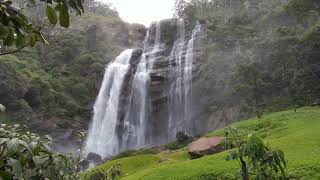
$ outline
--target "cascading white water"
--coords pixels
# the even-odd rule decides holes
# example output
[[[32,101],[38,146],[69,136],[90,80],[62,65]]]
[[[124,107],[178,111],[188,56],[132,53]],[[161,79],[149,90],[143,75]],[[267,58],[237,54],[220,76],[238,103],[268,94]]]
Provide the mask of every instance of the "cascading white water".
[[[171,71],[171,79],[174,81],[171,85],[169,97],[169,111],[168,134],[168,138],[173,139],[178,131],[185,132],[192,135],[194,129],[191,116],[192,112],[191,106],[192,92],[191,94],[192,80],[193,57],[194,49],[194,42],[196,39],[197,34],[201,32],[201,25],[198,21],[192,33],[191,37],[186,46],[185,37],[185,30],[184,19],[179,19],[177,26],[177,35],[178,39],[174,43],[173,49],[172,49],[170,57]]]
[[[89,131],[85,149],[87,153],[88,152],[93,152],[105,157],[118,153],[119,149],[119,142],[118,138],[116,134],[116,128],[118,116],[119,100],[120,95],[124,77],[128,70],[130,65],[129,64],[133,50],[130,49],[123,52],[111,63],[106,67],[105,73],[101,88],[98,96],[94,106],[94,111],[93,122]]]
[[[191,99],[192,101],[192,81],[193,77],[192,75],[194,56],[194,43],[198,34],[201,33],[201,25],[198,21],[194,29],[191,38],[188,43],[186,56],[185,61],[185,63],[183,73],[184,96],[184,118],[186,127],[186,131],[189,133],[194,133],[194,125],[192,122],[192,116],[191,118],[192,113],[191,105],[192,105]]]
[[[124,127],[125,131],[123,133],[123,144],[121,147],[122,150],[141,147],[145,145],[146,114],[147,90],[147,83],[149,80],[149,74],[147,70],[146,58],[144,54],[142,54],[132,83],[132,88],[129,99],[129,108],[127,111],[125,118],[125,122]]]
[[[149,64],[148,70],[151,71],[152,71],[154,63],[157,59],[157,53],[161,51],[161,24],[160,22],[156,22],[155,27],[155,36],[154,43],[152,51],[148,53],[151,56],[148,58]],[[147,51],[148,51],[148,46],[150,46],[150,44],[148,44],[150,36],[150,32],[148,29],[147,34],[145,41],[145,45],[144,50]]]
[[[183,19],[179,19],[177,25],[177,39],[174,43],[170,56],[170,67],[171,79],[174,79],[174,82],[171,84],[169,98],[169,110],[168,133],[168,138],[170,139],[174,137],[175,137],[177,131],[177,127],[179,127],[179,123],[180,122],[176,121],[182,119],[181,115],[180,104],[183,104],[182,100],[182,77],[183,79],[182,72],[183,68],[182,64],[184,48],[185,44],[185,28],[184,21]]]
[[[145,54],[142,54],[140,62],[138,66],[133,85],[134,85],[137,90],[138,88],[139,95],[141,103],[138,105],[140,109],[139,118],[139,122],[140,124],[138,132],[138,136],[137,145],[136,147],[141,147],[145,145],[146,143],[146,122],[147,110],[146,112],[147,106],[147,96],[148,98],[147,89],[147,84],[150,80],[149,73],[147,69],[147,64]]]

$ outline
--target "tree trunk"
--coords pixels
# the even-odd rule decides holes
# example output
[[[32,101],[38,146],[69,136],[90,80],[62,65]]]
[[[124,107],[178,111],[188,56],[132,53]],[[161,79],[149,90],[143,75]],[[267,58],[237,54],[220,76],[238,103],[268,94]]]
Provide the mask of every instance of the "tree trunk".
[[[247,168],[246,163],[242,158],[243,157],[240,157],[241,167],[241,171],[242,179],[245,180],[249,180],[249,177]]]

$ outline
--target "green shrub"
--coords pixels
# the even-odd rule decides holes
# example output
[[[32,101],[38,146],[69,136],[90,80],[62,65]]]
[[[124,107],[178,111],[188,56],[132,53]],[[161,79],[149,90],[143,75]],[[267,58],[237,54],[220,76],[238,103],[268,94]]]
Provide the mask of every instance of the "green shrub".
[[[281,150],[273,150],[266,146],[266,145],[262,138],[255,134],[248,134],[244,131],[239,131],[234,128],[225,128],[225,138],[226,136],[225,145],[226,149],[234,149],[229,152],[226,158],[227,161],[236,160],[240,162],[240,174],[243,180],[248,180],[251,176],[256,179],[285,179],[285,174],[284,170],[287,164],[285,159],[284,154]],[[280,171],[281,175],[278,174]]]
[[[165,149],[170,150],[176,150],[181,149],[185,147],[194,140],[192,139],[194,138],[188,138],[186,141],[182,142],[178,143],[180,142],[174,141],[170,142],[164,145]]]
[[[122,152],[118,155],[112,158],[113,159],[117,159],[127,157],[135,156],[140,155],[157,154],[161,152],[161,149],[156,147],[151,147],[153,148],[146,148],[135,150],[129,150]]]
[[[121,175],[121,167],[119,165],[115,165],[105,171],[100,169],[95,169],[88,172],[84,173],[82,177],[86,180],[112,180],[116,179],[116,177]]]
[[[22,131],[19,125],[8,125],[2,124],[0,128],[0,152],[1,150],[0,159],[0,178],[3,179],[68,179],[76,179],[77,174],[75,173],[75,169],[71,161],[68,157],[58,153],[52,153],[48,147],[52,140],[49,136],[41,137],[36,134],[31,133]]]

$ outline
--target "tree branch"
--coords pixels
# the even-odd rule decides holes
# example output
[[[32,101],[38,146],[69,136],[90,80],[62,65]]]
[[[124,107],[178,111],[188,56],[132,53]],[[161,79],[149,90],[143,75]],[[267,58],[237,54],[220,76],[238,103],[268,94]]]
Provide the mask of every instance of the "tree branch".
[[[0,56],[11,54],[16,53],[20,51],[29,45],[25,45],[15,50],[2,53],[0,53]]]

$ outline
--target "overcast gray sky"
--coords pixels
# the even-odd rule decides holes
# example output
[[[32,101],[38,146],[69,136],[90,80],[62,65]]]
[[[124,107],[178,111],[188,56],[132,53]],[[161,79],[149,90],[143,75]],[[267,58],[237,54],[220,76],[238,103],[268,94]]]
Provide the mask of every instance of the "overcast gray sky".
[[[174,0],[103,0],[101,1],[112,3],[119,13],[121,18],[125,21],[131,23],[139,23],[143,24],[147,26],[153,21],[157,21],[163,19],[171,18],[173,16],[173,12]]]

